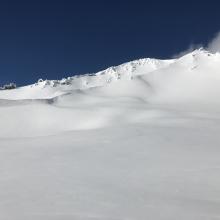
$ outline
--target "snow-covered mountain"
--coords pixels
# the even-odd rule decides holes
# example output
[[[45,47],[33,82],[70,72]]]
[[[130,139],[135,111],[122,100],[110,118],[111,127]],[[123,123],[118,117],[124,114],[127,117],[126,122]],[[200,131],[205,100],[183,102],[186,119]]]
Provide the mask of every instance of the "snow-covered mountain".
[[[219,72],[220,60],[220,53],[213,54],[201,49],[192,52],[178,59],[165,60],[151,59],[150,58],[133,61],[101,71],[97,73],[79,75],[60,80],[40,80],[36,83],[32,85],[21,87],[17,89],[0,91],[0,99],[18,100],[25,99],[50,99],[65,94],[73,93],[76,91],[84,91],[93,88],[101,88],[109,91],[112,86],[112,93],[120,95],[121,93],[126,95],[126,92],[131,93],[132,90],[135,93],[140,90],[140,87],[145,87],[143,92],[138,95],[144,97],[151,95],[150,91],[154,93],[164,100],[172,97],[181,100],[188,98],[200,99],[200,101],[206,101],[204,96],[214,96],[213,101],[218,101],[215,96],[218,95],[219,80],[220,76]]]
[[[117,66],[108,68],[108,69],[95,73],[79,75],[72,77],[65,78],[61,80],[44,80],[40,79],[37,83],[14,90],[0,92],[0,98],[5,99],[46,99],[55,97],[59,95],[64,94],[71,92],[75,90],[83,90],[92,88],[97,87],[106,86],[119,80],[122,81],[132,80],[135,77],[149,73],[166,67],[176,60],[161,60],[146,58],[148,59],[142,59],[130,62]]]
[[[82,220],[146,220],[178,219],[197,220],[218,219],[220,215],[220,177],[219,173],[220,163],[220,134],[220,53],[213,53],[200,49],[179,58],[167,60],[141,59],[106,69],[97,73],[71,77],[60,80],[40,80],[34,84],[10,90],[0,90],[0,219],[15,220],[40,220],[58,219],[67,220],[71,219]]]

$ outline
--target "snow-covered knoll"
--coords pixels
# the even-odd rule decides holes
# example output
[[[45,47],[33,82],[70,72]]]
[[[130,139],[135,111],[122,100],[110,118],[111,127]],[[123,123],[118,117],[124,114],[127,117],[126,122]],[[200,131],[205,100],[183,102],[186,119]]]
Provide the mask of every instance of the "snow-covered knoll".
[[[60,220],[140,220],[153,219],[157,220],[172,219],[202,220],[219,219],[220,208],[220,135],[220,53],[213,54],[201,49],[177,59],[167,60],[143,59],[126,63],[97,73],[71,77],[61,80],[48,80],[11,90],[0,90],[0,219],[9,220]]]

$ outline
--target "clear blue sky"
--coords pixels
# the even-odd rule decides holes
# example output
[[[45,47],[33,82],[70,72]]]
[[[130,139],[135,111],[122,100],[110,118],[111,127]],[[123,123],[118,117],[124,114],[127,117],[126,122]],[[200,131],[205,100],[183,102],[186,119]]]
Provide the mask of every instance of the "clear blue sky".
[[[220,29],[220,1],[146,1],[129,1],[99,0],[75,1],[57,0],[49,1],[45,0],[13,1],[0,1],[0,85],[10,82],[15,82],[19,85],[34,83],[38,78],[49,79],[58,79],[76,74],[80,74],[90,72],[95,72],[110,66],[120,64],[124,62],[144,57],[167,58],[185,49],[191,44],[206,44]]]

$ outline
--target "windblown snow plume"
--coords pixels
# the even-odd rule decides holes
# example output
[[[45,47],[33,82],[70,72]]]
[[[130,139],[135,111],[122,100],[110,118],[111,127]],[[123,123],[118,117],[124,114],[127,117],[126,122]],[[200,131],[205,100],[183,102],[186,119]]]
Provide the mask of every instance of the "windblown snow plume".
[[[200,48],[206,48],[206,50],[211,52],[212,53],[220,52],[220,32],[218,32],[218,33],[214,35],[213,39],[210,40],[207,44],[208,45],[206,45],[191,43],[188,48],[178,53],[173,55],[173,58],[179,58],[183,56],[193,52],[194,51],[199,49]]]
[[[202,50],[203,46],[202,44],[192,44],[194,43],[190,44],[188,48],[180,52],[173,55],[172,57],[175,59],[179,58],[193,52],[193,51],[197,50],[201,48]]]
[[[208,44],[208,48],[206,48],[210,51],[214,53],[219,52],[220,52],[220,32],[218,32],[212,41]]]

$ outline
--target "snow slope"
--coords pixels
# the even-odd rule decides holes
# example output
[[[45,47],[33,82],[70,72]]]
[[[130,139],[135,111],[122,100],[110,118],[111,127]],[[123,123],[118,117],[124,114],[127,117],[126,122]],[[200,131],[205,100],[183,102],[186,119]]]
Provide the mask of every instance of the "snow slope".
[[[220,89],[220,53],[213,54],[201,49],[177,59],[167,60],[145,59],[130,62],[93,74],[71,77],[61,80],[47,80],[13,90],[0,91],[0,167],[1,171],[0,182],[0,218],[8,220],[42,219],[46,220],[53,219],[106,220],[185,219],[219,219],[220,213],[220,160],[220,140],[219,136],[220,126],[220,103],[219,99]]]
[[[0,98],[3,99],[17,100],[24,99],[46,99],[51,98],[77,90],[83,90],[96,87],[105,86],[114,82],[118,80],[130,80],[139,75],[143,75],[151,72],[165,67],[174,62],[174,60],[160,60],[152,59],[146,58],[148,59],[142,59],[126,63],[115,67],[111,67],[103,71],[93,74],[87,74],[71,77],[65,78],[61,80],[46,80],[44,81],[40,80],[40,82],[27,86],[19,88],[15,90],[6,90],[0,92]]]

